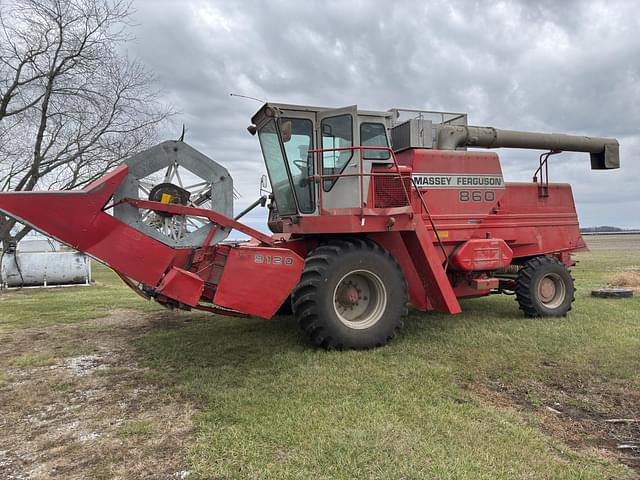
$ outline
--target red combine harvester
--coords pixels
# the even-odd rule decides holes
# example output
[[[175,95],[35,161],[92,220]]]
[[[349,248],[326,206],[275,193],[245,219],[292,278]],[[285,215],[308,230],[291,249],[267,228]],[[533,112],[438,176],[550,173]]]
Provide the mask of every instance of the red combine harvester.
[[[0,210],[112,267],[132,289],[168,308],[194,309],[227,315],[269,317],[290,305],[305,334],[314,344],[328,349],[367,348],[386,344],[402,326],[409,302],[419,311],[460,312],[459,298],[484,296],[495,293],[513,293],[526,316],[563,316],[570,310],[575,294],[569,267],[573,266],[572,253],[584,249],[570,185],[548,182],[548,157],[561,151],[589,152],[592,170],[619,168],[618,142],[614,139],[520,132],[468,126],[466,114],[402,110],[360,111],[355,106],[337,109],[267,103],[255,114],[248,132],[258,135],[272,189],[270,200],[262,196],[251,208],[268,202],[270,237],[237,221],[248,209],[233,219],[233,185],[228,170],[181,141],[167,141],[133,157],[85,190],[0,193]],[[531,183],[504,183],[499,157],[491,152],[467,151],[467,147],[497,148],[502,147],[545,150]],[[225,242],[232,228],[253,238],[248,242]]]

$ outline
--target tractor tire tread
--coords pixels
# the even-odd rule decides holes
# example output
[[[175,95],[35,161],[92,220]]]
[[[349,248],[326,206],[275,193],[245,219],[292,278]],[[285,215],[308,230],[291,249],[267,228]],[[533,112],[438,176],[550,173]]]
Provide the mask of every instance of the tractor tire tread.
[[[399,265],[390,253],[372,241],[353,237],[333,239],[310,252],[305,262],[304,270],[299,283],[295,288],[292,294],[293,311],[304,334],[313,345],[328,350],[341,350],[347,348],[357,348],[334,337],[323,327],[318,312],[317,297],[318,291],[322,286],[327,272],[334,262],[339,262],[342,255],[360,250],[372,252],[382,256],[397,270],[398,278],[402,278],[402,294],[404,301],[400,317],[389,334],[383,339],[378,339],[372,346],[381,346],[393,339],[404,325],[402,318],[408,316],[407,301],[407,284]]]
[[[531,258],[519,271],[516,283],[516,301],[518,302],[520,310],[528,317],[557,316],[565,316],[571,310],[573,301],[575,300],[575,293],[574,280],[569,271],[556,257],[549,255],[543,255]],[[570,296],[570,300],[567,305],[565,301],[557,313],[552,314],[543,312],[539,304],[534,297],[532,285],[536,277],[540,272],[550,268],[558,270],[558,273],[566,272],[565,280],[569,282],[568,288],[566,294]]]

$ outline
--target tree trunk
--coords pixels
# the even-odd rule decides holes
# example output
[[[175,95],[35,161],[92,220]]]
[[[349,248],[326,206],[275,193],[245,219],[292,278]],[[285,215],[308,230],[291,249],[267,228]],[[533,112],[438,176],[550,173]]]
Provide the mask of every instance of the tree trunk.
[[[7,250],[7,249],[13,240],[13,237],[9,236],[5,236],[1,238],[0,239],[0,246],[3,252]]]
[[[3,217],[0,217],[0,246],[4,252],[10,244],[14,243],[17,244],[33,229],[28,226],[22,226],[14,235],[12,232],[16,224],[15,220],[9,218],[5,220]]]
[[[11,234],[12,229],[15,224],[14,220],[8,217],[0,216],[0,247],[1,245],[4,252],[8,244],[13,238]]]

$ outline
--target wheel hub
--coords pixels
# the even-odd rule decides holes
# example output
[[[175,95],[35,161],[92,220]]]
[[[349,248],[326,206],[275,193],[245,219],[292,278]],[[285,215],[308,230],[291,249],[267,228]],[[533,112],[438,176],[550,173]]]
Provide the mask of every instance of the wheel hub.
[[[547,302],[554,297],[557,289],[553,280],[547,277],[542,279],[540,287],[540,295],[543,301]]]
[[[337,285],[334,291],[334,309],[339,320],[346,326],[353,329],[366,329],[376,324],[383,315],[387,302],[387,294],[385,286],[380,278],[375,274],[367,270],[357,270],[344,275]]]
[[[355,285],[348,281],[343,283],[343,285],[338,289],[337,299],[340,304],[345,307],[350,307],[357,306],[360,298],[360,294],[358,290]]]
[[[564,302],[567,293],[565,285],[559,275],[555,273],[549,273],[542,277],[539,281],[537,289],[537,295],[540,301],[549,309],[556,308]]]
[[[169,204],[188,205],[191,196],[191,192],[172,183],[160,183],[152,188],[148,196],[149,200]],[[169,217],[175,215],[169,212],[157,211],[153,210],[156,214],[165,217]]]

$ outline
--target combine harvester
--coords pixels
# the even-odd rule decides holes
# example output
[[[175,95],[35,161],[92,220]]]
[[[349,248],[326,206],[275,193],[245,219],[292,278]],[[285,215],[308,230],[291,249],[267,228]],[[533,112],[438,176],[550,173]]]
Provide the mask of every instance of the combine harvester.
[[[589,152],[592,169],[619,169],[619,145],[615,139],[521,132],[468,126],[466,114],[396,110],[385,112],[357,110],[355,106],[339,109],[267,103],[254,116],[248,132],[258,135],[273,193],[256,201],[252,207],[268,202],[270,237],[245,225],[233,218],[233,184],[227,169],[181,141],[166,141],[133,157],[84,190],[0,193],[0,211],[93,257],[115,270],[129,287],[166,307],[268,319],[289,304],[310,342],[326,349],[360,349],[384,345],[402,326],[408,301],[418,310],[458,314],[461,310],[458,299],[513,292],[526,316],[563,316],[571,309],[575,288],[568,268],[575,264],[571,254],[584,248],[570,185],[548,182],[548,156],[562,151]],[[505,183],[497,153],[468,151],[467,147],[496,148],[503,147],[545,150],[531,183]],[[232,228],[252,238],[250,242],[224,242]]]

